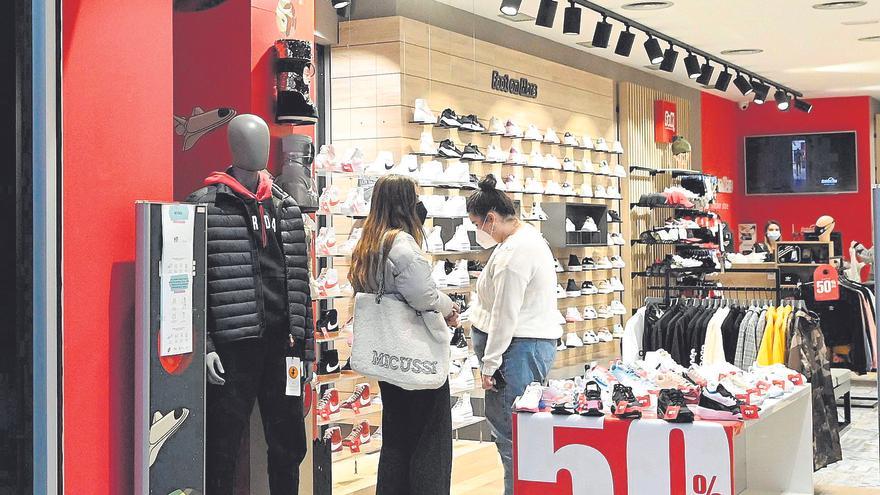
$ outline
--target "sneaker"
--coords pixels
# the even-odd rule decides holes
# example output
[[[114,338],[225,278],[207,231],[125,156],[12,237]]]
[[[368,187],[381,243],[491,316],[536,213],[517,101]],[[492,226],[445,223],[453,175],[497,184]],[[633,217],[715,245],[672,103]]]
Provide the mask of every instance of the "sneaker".
[[[476,145],[469,143],[464,148],[462,154],[462,158],[466,160],[481,161],[485,159],[485,156],[481,153],[479,149]]]
[[[354,390],[348,398],[339,405],[343,409],[360,409],[369,406],[372,402],[370,392],[370,387],[368,383],[361,383],[356,386]]]
[[[455,287],[466,287],[470,285],[470,277],[467,268],[467,260],[461,259],[457,261],[452,272],[447,275],[446,280],[448,286]]]
[[[611,152],[617,154],[623,154],[624,150],[621,142],[619,141],[614,141],[613,145],[611,149]]]
[[[577,297],[581,295],[581,292],[576,283],[574,279],[568,279],[566,290],[567,297]]]
[[[624,332],[624,328],[622,324],[618,323],[614,325],[612,335],[615,338],[622,338]]]
[[[620,279],[616,277],[611,277],[609,281],[609,284],[614,291],[623,291],[626,289],[625,288]]]
[[[462,327],[458,327],[453,330],[453,335],[450,341],[450,353],[452,359],[466,359],[469,353],[468,348],[467,341],[464,335],[464,331]]]
[[[606,193],[607,197],[615,199],[622,199],[622,195],[621,194],[618,190],[616,186],[610,186],[606,189]]]
[[[523,139],[535,141],[540,141],[544,138],[535,125],[530,124],[527,129],[523,137]]]
[[[720,384],[710,384],[702,389],[698,405],[694,406],[694,411],[701,419],[710,420],[727,420],[734,421],[742,419],[739,401],[728,391]]]
[[[606,305],[600,305],[597,311],[597,315],[598,319],[605,319],[613,317],[609,309]],[[600,291],[601,293],[601,288]]]
[[[625,178],[627,175],[626,170],[624,166],[620,164],[616,164],[613,170],[613,175],[620,178]]]
[[[510,120],[507,120],[504,129],[504,136],[510,137],[521,138],[523,135],[522,130],[514,123]]]
[[[608,294],[613,292],[613,290],[607,280],[602,280],[597,283],[597,285],[598,293],[603,294]]]
[[[573,160],[567,157],[565,157],[562,162],[562,170],[570,172],[576,172],[577,170],[577,166]]]
[[[433,134],[429,131],[425,131],[421,133],[419,148],[419,153],[425,155],[432,155],[432,156],[437,154],[437,147],[433,139]]]
[[[434,283],[439,287],[446,287],[447,283],[447,276],[445,268],[445,261],[436,261],[434,267],[431,274]]]
[[[436,160],[432,160],[422,164],[417,174],[417,181],[420,186],[427,186],[440,185],[444,183],[444,171],[441,162]]]
[[[545,168],[544,162],[544,158],[542,154],[535,148],[530,154],[528,158],[528,162],[529,166],[539,168]]]
[[[586,135],[584,135],[581,139],[581,147],[585,149],[590,149],[590,150],[594,149],[594,143],[590,136]]]
[[[591,174],[595,173],[595,169],[593,164],[588,155],[578,162],[578,171],[584,173]]]
[[[427,252],[442,252],[444,248],[444,244],[442,239],[441,232],[442,230],[440,225],[434,225],[426,238],[426,248]]]
[[[467,260],[467,270],[470,277],[474,278],[478,278],[481,274],[485,266],[480,262],[476,260]],[[464,309],[461,310],[464,312]]]
[[[544,189],[544,194],[551,195],[561,195],[562,191],[561,186],[556,182],[552,180],[548,180]]]
[[[641,411],[639,408],[639,404],[631,388],[616,382],[613,389],[612,398],[611,413],[623,419],[634,419],[641,418]]]
[[[463,393],[461,396],[452,408],[451,413],[452,421],[454,424],[468,421],[473,418],[473,411],[469,393]]]
[[[594,197],[599,198],[607,198],[606,191],[605,187],[602,185],[596,185],[595,188],[594,193]]]
[[[608,214],[610,218],[609,222],[610,221],[614,223],[622,223],[622,220],[619,214],[616,210],[608,210]]]
[[[454,234],[450,240],[444,245],[446,251],[465,252],[472,250],[468,234],[463,224],[457,226]]]
[[[560,273],[564,272],[564,269],[562,267],[562,266],[557,258],[554,258],[554,268],[556,273]]]
[[[611,263],[608,257],[606,256],[602,256],[595,264],[595,268],[598,269],[610,269],[612,268]]]
[[[597,151],[604,152],[608,152],[609,150],[607,143],[604,138],[598,138],[596,139],[594,149]]]
[[[669,422],[680,423],[689,423],[694,421],[694,415],[687,405],[683,394],[678,388],[667,388],[660,391],[657,401],[657,417],[665,420]]]
[[[439,124],[446,127],[453,127],[457,128],[462,126],[459,118],[453,110],[449,108],[443,110],[439,120]]]
[[[587,306],[584,310],[584,319],[587,320],[594,320],[598,318],[598,314],[593,306]]]
[[[567,323],[578,322],[583,321],[583,318],[579,310],[575,307],[569,307],[566,311],[565,318]]]
[[[336,297],[340,295],[341,291],[339,286],[338,271],[334,268],[328,268],[323,270],[316,281],[318,288],[319,297],[323,298]]]
[[[337,254],[337,245],[335,229],[332,227],[321,227],[317,236],[316,237],[316,251],[319,256],[331,256]]]
[[[556,320],[556,324],[559,325],[564,325],[567,323],[564,315],[561,311],[557,311],[556,314],[557,315]]]
[[[323,439],[325,443],[329,443],[331,448],[332,453],[340,452],[343,448],[343,440],[341,434],[341,428],[337,426],[332,426],[325,431]]]
[[[553,128],[548,128],[544,136],[543,141],[546,143],[559,144],[560,141]]]
[[[466,198],[463,196],[451,196],[445,202],[442,210],[443,216],[450,218],[464,218],[468,216],[466,210]]]
[[[374,176],[379,176],[387,174],[393,169],[395,165],[392,153],[387,151],[380,151],[373,162],[364,169],[364,174]]]
[[[323,394],[317,404],[316,411],[320,417],[326,420],[332,415],[339,413],[341,409],[339,400],[338,391],[334,388],[328,388]]]
[[[343,446],[356,449],[363,445],[367,444],[371,441],[370,426],[368,421],[364,420],[353,427],[350,433],[343,441]]]
[[[506,177],[504,181],[505,189],[509,192],[522,192],[524,188],[522,181],[516,176],[511,174]]]
[[[562,286],[561,284],[557,284],[556,291],[556,298],[558,299],[562,299],[568,297],[566,291]]]
[[[581,338],[575,333],[568,333],[565,337],[565,347],[570,348],[583,347],[584,345]]]
[[[621,315],[626,315],[626,309],[622,302],[618,300],[614,300],[611,304],[609,309],[612,314]]]
[[[340,163],[341,172],[354,173],[360,173],[364,171],[365,167],[364,162],[365,158],[363,152],[358,147],[354,147],[351,151]]]
[[[543,161],[544,168],[550,169],[561,170],[562,168],[562,164],[555,155],[550,154],[546,154],[544,158],[544,163]]]
[[[503,135],[507,132],[505,130],[505,125],[503,121],[493,116],[490,120],[490,124],[488,133],[494,135]]]
[[[584,281],[581,286],[581,295],[594,295],[598,293],[598,289],[593,285],[592,281]]]
[[[568,218],[566,218],[565,223],[565,231],[568,232],[575,232],[576,228],[573,222]]]
[[[439,183],[454,187],[464,187],[470,183],[470,176],[468,164],[458,161],[452,161],[443,173]]]
[[[481,124],[476,116],[472,114],[459,118],[460,126],[461,129],[476,132],[481,132],[485,131],[485,127]]]
[[[625,242],[622,235],[621,234],[616,232],[613,232],[609,234],[613,245],[616,245],[621,246],[625,245]]]
[[[589,198],[593,197],[593,193],[591,185],[589,183],[583,182],[578,190],[578,196],[582,197]]]
[[[319,152],[314,158],[315,168],[318,171],[333,172],[340,172],[342,171],[338,163],[334,147],[330,144],[321,145]]]
[[[495,163],[505,163],[505,155],[503,151],[497,146],[493,144],[489,144],[487,148],[486,158],[485,161]]]
[[[517,148],[511,147],[508,153],[507,159],[506,163],[510,164],[519,165],[524,165],[528,162],[526,156],[521,153]]]
[[[356,188],[350,189],[347,197],[338,210],[341,214],[353,217],[363,217],[367,215],[369,211],[369,205],[364,198],[365,194],[363,188],[357,186]]]
[[[443,196],[433,195],[421,195],[420,199],[425,206],[427,210],[428,217],[437,217],[442,215],[442,210],[445,203],[445,199]]]
[[[544,189],[540,182],[536,179],[532,177],[526,179],[524,191],[525,193],[534,194],[544,194]]]
[[[582,226],[580,230],[587,232],[599,232],[598,226],[595,221],[592,217],[587,217]]]
[[[565,351],[567,348],[565,344],[562,340],[561,338],[559,339],[557,339],[557,346],[556,350],[559,351]]]
[[[441,156],[448,158],[462,158],[462,151],[457,148],[454,143],[451,139],[445,139],[440,142],[437,153]]]
[[[603,175],[612,175],[612,173],[609,165],[607,161],[608,160],[602,160],[598,169],[598,174]]]
[[[603,411],[603,407],[601,389],[599,385],[596,381],[590,380],[585,386],[583,394],[579,398],[577,408],[578,415],[600,417],[604,415]]]
[[[533,382],[528,385],[523,393],[516,401],[514,407],[517,412],[531,412],[535,413],[539,411],[540,401],[543,395],[543,390],[540,384],[536,382]]]
[[[437,121],[436,117],[429,107],[425,99],[416,99],[414,111],[413,120],[415,122],[426,124],[435,124]]]
[[[584,270],[592,270],[596,269],[596,265],[592,257],[587,256],[583,258],[582,263],[581,263]]]
[[[596,335],[599,342],[605,342],[605,343],[613,341],[613,337],[611,333],[607,327],[602,327]]]
[[[577,139],[569,132],[565,132],[564,134],[563,141],[562,141],[564,145],[573,147],[577,147],[579,145]]]
[[[598,344],[600,341],[596,334],[591,330],[589,330],[584,332],[582,339],[585,345],[591,345]]]
[[[575,192],[573,188],[570,183],[566,182],[564,182],[561,186],[559,194],[563,196],[574,196]]]
[[[569,259],[566,271],[571,272],[577,272],[582,271],[582,265],[579,258],[576,255],[572,254],[569,257]],[[570,226],[574,227],[573,222]],[[567,224],[570,222],[567,218]]]

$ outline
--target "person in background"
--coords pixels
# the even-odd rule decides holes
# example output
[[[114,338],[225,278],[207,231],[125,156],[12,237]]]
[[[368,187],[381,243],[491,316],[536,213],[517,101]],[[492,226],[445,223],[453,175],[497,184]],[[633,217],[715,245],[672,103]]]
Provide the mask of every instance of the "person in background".
[[[480,362],[486,413],[505,472],[505,495],[513,494],[512,431],[511,409],[517,396],[521,395],[531,382],[544,382],[555,358],[556,340],[562,336],[562,328],[556,322],[559,317],[555,289],[557,282],[553,254],[539,231],[519,219],[511,198],[496,188],[496,179],[490,174],[479,183],[479,190],[468,197],[466,206],[469,217],[476,227],[476,241],[485,249],[495,248],[476,282],[476,295],[468,312],[472,327],[471,336],[475,353]]]
[[[427,211],[419,201],[415,182],[407,176],[389,175],[379,178],[373,189],[371,208],[363,227],[362,236],[352,254],[349,278],[356,292],[379,293],[379,270],[383,270],[386,296],[396,297],[407,303],[416,311],[437,311],[445,317],[447,324],[454,327],[459,325],[459,307],[445,294],[438,290],[431,276],[432,267],[420,248],[424,236],[422,226]],[[383,440],[378,466],[377,495],[397,495],[420,494],[446,495],[450,493],[452,461],[452,427],[449,382],[434,390],[408,390],[380,381],[383,410],[382,418]],[[393,333],[399,324],[388,320],[386,329]]]
[[[754,253],[768,253],[768,257],[767,261],[775,261],[775,255],[777,247],[777,243],[781,238],[781,228],[779,222],[772,220],[766,221],[764,232],[764,242],[754,244]]]

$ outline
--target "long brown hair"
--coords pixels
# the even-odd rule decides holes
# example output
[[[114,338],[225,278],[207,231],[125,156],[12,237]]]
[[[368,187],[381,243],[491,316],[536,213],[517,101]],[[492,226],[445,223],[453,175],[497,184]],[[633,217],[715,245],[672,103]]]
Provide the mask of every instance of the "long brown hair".
[[[396,236],[400,232],[408,233],[413,237],[418,245],[422,244],[424,237],[421,222],[416,211],[418,199],[415,181],[408,177],[400,175],[387,175],[378,179],[373,189],[370,211],[365,221],[361,237],[353,251],[349,279],[356,290],[363,290],[371,286],[370,282],[375,280],[375,272],[378,267],[383,266]]]

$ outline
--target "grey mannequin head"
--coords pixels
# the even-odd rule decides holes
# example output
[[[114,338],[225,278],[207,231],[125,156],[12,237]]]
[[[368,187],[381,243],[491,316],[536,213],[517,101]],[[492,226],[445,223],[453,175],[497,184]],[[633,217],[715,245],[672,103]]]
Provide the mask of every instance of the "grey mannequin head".
[[[233,160],[231,165],[241,169],[254,172],[265,170],[268,162],[270,139],[269,128],[265,121],[258,116],[250,114],[241,114],[232,119],[228,125],[228,140]]]

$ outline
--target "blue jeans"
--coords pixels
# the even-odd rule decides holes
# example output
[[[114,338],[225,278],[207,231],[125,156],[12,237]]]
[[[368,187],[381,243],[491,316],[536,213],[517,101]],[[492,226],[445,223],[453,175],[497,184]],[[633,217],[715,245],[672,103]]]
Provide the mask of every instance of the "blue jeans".
[[[553,339],[513,338],[508,348],[503,354],[500,370],[505,382],[497,391],[489,390],[485,391],[485,405],[486,415],[505,471],[505,495],[513,495],[513,472],[512,407],[517,396],[521,395],[531,382],[544,382],[553,363],[556,352],[556,343]],[[488,335],[484,332],[472,327],[471,337],[475,353],[481,363],[484,356]]]

